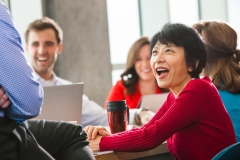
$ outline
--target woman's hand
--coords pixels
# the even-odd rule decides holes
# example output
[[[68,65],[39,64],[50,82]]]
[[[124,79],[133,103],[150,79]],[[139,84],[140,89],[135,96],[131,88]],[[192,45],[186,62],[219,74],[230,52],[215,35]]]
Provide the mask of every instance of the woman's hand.
[[[101,126],[88,126],[84,128],[84,131],[87,133],[89,142],[89,146],[92,151],[98,151],[99,149],[99,144],[101,140],[102,137],[105,136],[109,136],[110,134],[105,127]]]
[[[89,146],[92,151],[99,151],[100,150],[99,146],[99,142],[100,144],[101,138],[104,136],[100,136],[98,135],[94,138],[96,139],[89,140]]]
[[[88,136],[88,140],[92,140],[96,138],[96,137],[98,138],[100,137],[96,135],[100,135],[101,137],[104,136],[109,136],[110,134],[106,128],[102,126],[88,126],[84,128],[84,130],[87,134]]]
[[[6,108],[10,106],[11,105],[11,101],[9,100],[7,95],[6,95],[4,90],[3,87],[0,86],[0,108]]]

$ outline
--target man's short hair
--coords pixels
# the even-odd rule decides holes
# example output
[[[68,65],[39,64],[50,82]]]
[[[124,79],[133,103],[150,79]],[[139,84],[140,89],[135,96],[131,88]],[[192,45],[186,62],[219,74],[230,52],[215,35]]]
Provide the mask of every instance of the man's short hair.
[[[29,36],[29,32],[32,31],[42,31],[46,29],[53,29],[55,33],[57,42],[59,43],[57,44],[62,43],[63,39],[63,33],[61,28],[60,27],[54,20],[47,17],[42,17],[44,18],[38,19],[29,24],[27,29],[25,33],[25,40],[27,44],[28,42]]]

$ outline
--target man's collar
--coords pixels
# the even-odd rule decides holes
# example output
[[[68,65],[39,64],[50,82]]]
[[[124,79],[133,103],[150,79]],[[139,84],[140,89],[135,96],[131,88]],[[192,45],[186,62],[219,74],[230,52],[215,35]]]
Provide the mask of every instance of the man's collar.
[[[33,75],[34,79],[38,81],[41,79],[42,79],[34,70]]]
[[[40,80],[49,81],[47,80],[46,80],[43,78],[38,74],[34,71],[33,73],[34,79],[38,81]],[[56,74],[54,74],[56,73],[52,71],[52,79],[48,80],[51,81],[55,81],[57,78]]]

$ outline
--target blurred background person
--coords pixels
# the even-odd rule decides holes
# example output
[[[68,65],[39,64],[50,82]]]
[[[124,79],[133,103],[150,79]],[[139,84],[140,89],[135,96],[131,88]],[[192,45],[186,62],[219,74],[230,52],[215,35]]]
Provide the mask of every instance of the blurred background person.
[[[27,54],[28,60],[34,71],[34,78],[39,81],[42,86],[47,86],[62,85],[71,84],[72,82],[61,78],[56,75],[53,70],[56,61],[58,56],[61,52],[63,47],[63,34],[61,29],[59,25],[53,20],[47,17],[43,17],[45,18],[38,19],[30,23],[25,33],[26,47]],[[95,102],[91,100],[83,93],[82,100],[82,127],[89,125],[99,125],[108,126],[108,122],[107,111],[102,107]],[[129,124],[137,124],[146,123],[153,117],[154,113],[149,111],[139,114],[140,119],[136,122],[133,116],[142,111],[134,110],[129,112],[130,116]]]
[[[139,101],[141,97],[141,96],[145,95],[156,94],[162,93],[167,91],[165,88],[165,90],[158,87],[157,83],[152,72],[150,64],[150,41],[148,37],[142,37],[135,42],[134,42],[129,51],[128,54],[125,71],[121,74],[121,80],[120,80],[113,86],[108,95],[106,101],[125,100],[126,100],[127,106],[131,109],[136,109],[138,106]],[[107,108],[106,103],[105,104],[105,108]]]
[[[236,31],[227,24],[223,22],[213,21],[204,21],[197,23],[193,26],[201,35],[206,44],[207,56],[207,60],[206,65],[203,71],[203,75],[208,75],[212,80],[213,83],[217,88],[222,99],[226,109],[233,123],[234,128],[236,136],[238,142],[240,142],[240,51],[237,47],[237,35]]]
[[[70,84],[73,82],[61,78],[56,75],[53,70],[56,61],[58,56],[61,52],[63,47],[63,33],[59,25],[53,20],[47,17],[43,17],[45,18],[38,19],[30,23],[25,33],[26,47],[27,54],[28,60],[34,71],[34,78],[39,81],[42,86],[49,86]],[[107,114],[105,110],[95,102],[90,100],[84,93],[82,99],[82,127],[89,125],[101,125],[106,126],[108,125],[107,120]]]
[[[182,24],[166,24],[161,31],[156,34],[151,41],[151,67],[154,75],[157,81],[158,86],[162,88],[169,88],[170,92],[166,100],[152,119],[141,128],[136,128],[131,130],[110,135],[104,127],[98,126],[89,126],[84,129],[87,132],[91,150],[96,150],[133,151],[145,151],[156,147],[167,140],[167,145],[170,152],[174,158],[179,160],[192,159],[197,160],[210,159],[223,149],[237,142],[231,120],[224,106],[217,90],[211,81],[208,77],[200,78],[199,75],[205,66],[206,60],[206,52],[204,44],[197,33],[193,29]]]

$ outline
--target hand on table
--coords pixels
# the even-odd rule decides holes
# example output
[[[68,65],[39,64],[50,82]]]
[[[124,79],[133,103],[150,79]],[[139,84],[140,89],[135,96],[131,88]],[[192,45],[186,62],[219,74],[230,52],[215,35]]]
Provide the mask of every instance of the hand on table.
[[[110,134],[105,127],[101,126],[88,126],[84,128],[85,132],[87,133],[89,142],[89,146],[92,151],[98,151],[99,149],[99,145],[100,141],[103,136],[109,136]]]
[[[7,95],[6,95],[4,90],[3,87],[0,86],[0,108],[6,108],[10,106],[11,105],[11,101],[9,100]]]
[[[107,129],[103,126],[88,126],[84,128],[84,130],[87,134],[88,136],[88,140],[89,140],[96,139],[94,138],[98,135],[103,136],[109,136],[110,134]]]

